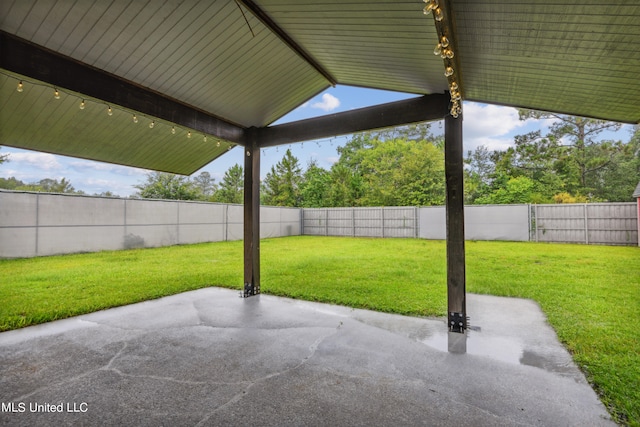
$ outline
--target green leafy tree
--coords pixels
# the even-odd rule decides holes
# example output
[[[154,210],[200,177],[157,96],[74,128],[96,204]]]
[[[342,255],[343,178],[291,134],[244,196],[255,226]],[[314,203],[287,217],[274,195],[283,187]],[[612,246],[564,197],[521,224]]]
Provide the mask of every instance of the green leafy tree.
[[[206,200],[210,200],[218,189],[218,185],[215,183],[215,179],[211,177],[210,172],[204,171],[198,175],[192,178],[192,182],[199,193],[199,199]]]
[[[266,176],[263,183],[263,198],[264,204],[274,206],[283,206],[296,207],[301,206],[301,185],[303,180],[302,171],[299,165],[298,159],[292,155],[291,150],[287,149],[281,161],[274,165]]]
[[[236,164],[228,169],[225,173],[217,191],[215,193],[213,197],[213,201],[224,203],[232,203],[239,204],[243,203],[244,191],[243,193],[244,183],[243,168],[238,164]]]
[[[198,198],[198,190],[188,177],[162,172],[151,172],[147,174],[146,182],[133,186],[138,190],[137,195],[142,198],[181,200],[194,200]]]
[[[539,119],[550,119],[554,120],[545,138],[549,143],[550,150],[548,154],[555,157],[554,169],[561,175],[567,191],[573,194],[592,194],[597,184],[597,178],[599,171],[606,168],[613,160],[616,155],[622,150],[621,142],[604,141],[598,140],[597,136],[606,130],[613,131],[619,130],[622,125],[614,122],[521,109],[519,115],[522,121],[530,118]]]
[[[473,151],[469,150],[464,160],[466,166],[464,170],[464,176],[465,198],[466,203],[474,203],[478,198],[488,194],[492,191],[492,186],[497,177],[496,170],[496,157],[493,151],[488,150],[486,146],[480,145]]]
[[[332,166],[330,173],[331,184],[328,190],[327,198],[328,202],[328,207],[347,207],[358,206],[362,195],[363,189],[362,176],[360,172],[352,169],[339,162]]]
[[[10,177],[8,178],[0,178],[0,188],[5,189],[11,190],[15,190],[21,187],[25,187],[26,185],[25,183],[20,180],[19,180],[14,177]]]
[[[0,164],[2,164],[9,161],[9,154],[0,154]],[[1,146],[0,148],[1,150]]]
[[[59,181],[56,179],[46,178],[34,183],[20,185],[14,188],[15,190],[56,193],[77,194],[85,194],[81,191],[76,191],[69,181],[65,178],[63,178]]]
[[[537,183],[531,179],[525,176],[518,176],[520,177],[509,178],[504,186],[495,190],[491,193],[480,197],[476,201],[477,204],[514,204],[547,202],[549,200],[543,200],[543,196],[539,192]]]
[[[300,190],[302,201],[302,207],[325,207],[330,206],[329,196],[329,192],[331,185],[331,176],[330,172],[318,166],[316,160],[310,161],[304,174]]]
[[[378,206],[416,206],[435,205],[444,203],[445,193],[444,170],[444,153],[432,143],[424,140],[417,141],[402,139],[394,139],[383,142],[376,140],[372,143],[372,147],[365,151],[362,163],[363,169],[363,178],[365,185],[365,193],[362,199],[363,205]]]
[[[620,150],[612,157],[607,167],[601,169],[595,173],[594,182],[593,197],[604,201],[617,202],[622,202],[633,201],[632,193],[640,180],[640,126],[636,126],[634,132],[628,144],[624,144]]]

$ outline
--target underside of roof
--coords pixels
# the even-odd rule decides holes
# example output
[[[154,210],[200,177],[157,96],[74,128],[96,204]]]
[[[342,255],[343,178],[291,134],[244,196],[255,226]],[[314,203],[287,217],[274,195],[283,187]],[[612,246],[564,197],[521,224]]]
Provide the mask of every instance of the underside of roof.
[[[0,144],[183,174],[191,174],[237,144],[244,144],[248,128],[263,129],[334,83],[413,93],[418,95],[443,94],[449,90],[442,59],[431,52],[439,40],[431,13],[425,16],[422,1],[342,0],[193,0],[154,2],[126,0],[92,2],[64,0],[5,0],[0,3],[0,27],[2,34],[0,89]],[[631,0],[604,4],[593,1],[504,1],[439,0],[447,10],[461,93],[464,99],[633,123],[640,122],[640,85],[637,78],[640,61],[640,4]],[[24,85],[21,92],[16,91],[19,81]],[[52,95],[58,88],[60,100]]]

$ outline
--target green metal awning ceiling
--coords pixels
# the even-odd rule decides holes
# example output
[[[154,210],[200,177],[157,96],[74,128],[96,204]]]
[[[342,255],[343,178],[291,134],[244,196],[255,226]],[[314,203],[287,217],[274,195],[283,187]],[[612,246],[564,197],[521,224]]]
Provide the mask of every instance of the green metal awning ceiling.
[[[432,16],[423,14],[423,1],[333,0],[328,1],[292,0],[224,1],[196,0],[140,1],[3,0],[0,4],[0,29],[2,33],[0,88],[0,144],[188,175],[222,155],[235,144],[243,144],[247,129],[266,127],[334,83],[412,93],[418,95],[443,94],[449,90],[442,59],[432,53],[438,39]],[[591,1],[502,1],[440,0],[448,7],[463,99],[633,123],[640,122],[640,3],[631,0],[606,3]],[[24,91],[16,91],[17,82],[23,81]],[[59,89],[60,99],[53,98],[54,87]]]

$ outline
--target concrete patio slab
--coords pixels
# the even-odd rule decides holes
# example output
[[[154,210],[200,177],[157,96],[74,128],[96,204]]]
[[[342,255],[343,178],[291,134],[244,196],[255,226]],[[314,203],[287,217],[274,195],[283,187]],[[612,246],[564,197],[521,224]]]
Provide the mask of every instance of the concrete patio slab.
[[[448,353],[448,336],[444,320],[407,317],[262,295],[242,300],[236,290],[209,288],[0,334],[0,425],[22,426],[43,425],[136,425],[209,426],[232,425],[357,425],[592,426],[615,425],[533,301],[477,295],[468,295],[468,310],[477,329],[469,331],[466,354]]]

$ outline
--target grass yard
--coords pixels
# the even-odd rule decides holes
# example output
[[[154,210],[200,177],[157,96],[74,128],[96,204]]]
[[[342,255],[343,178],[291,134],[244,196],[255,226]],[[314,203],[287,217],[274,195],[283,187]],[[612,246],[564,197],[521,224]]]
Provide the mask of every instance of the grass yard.
[[[640,426],[640,248],[503,242],[467,242],[467,286],[469,292],[528,298],[538,301],[559,336],[613,415],[621,424]],[[0,331],[11,329],[209,286],[219,286],[242,289],[242,241],[16,260],[0,260]],[[262,240],[262,291],[266,293],[409,315],[442,316],[446,315],[446,270],[444,242],[409,239],[330,238],[304,236]]]

